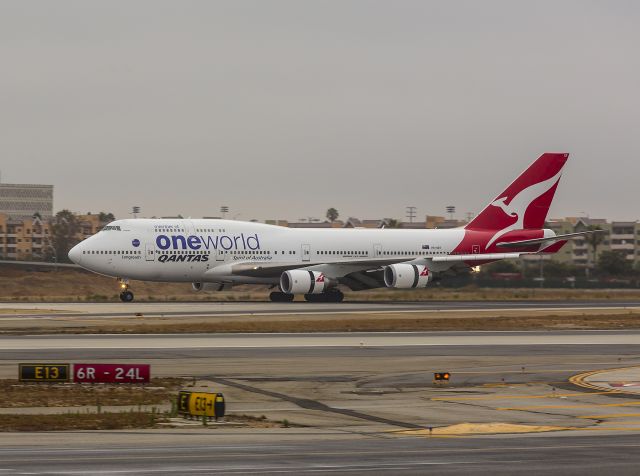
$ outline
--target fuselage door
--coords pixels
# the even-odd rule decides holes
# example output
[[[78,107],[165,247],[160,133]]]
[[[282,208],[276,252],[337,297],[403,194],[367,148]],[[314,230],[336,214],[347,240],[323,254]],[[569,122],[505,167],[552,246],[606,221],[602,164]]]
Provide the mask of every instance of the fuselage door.
[[[382,256],[382,248],[381,244],[374,244],[374,257],[378,257]]]
[[[225,257],[224,253],[226,252],[222,249],[219,249],[215,251],[215,257],[216,261],[224,261]]]
[[[472,254],[479,254],[480,252],[480,245],[475,244],[477,245],[472,245]]]
[[[154,261],[155,259],[155,248],[153,243],[146,243],[145,246],[145,257],[146,261]]]
[[[303,244],[302,247],[301,252],[302,250],[302,261],[310,261],[311,252],[310,251],[310,245],[308,244]]]

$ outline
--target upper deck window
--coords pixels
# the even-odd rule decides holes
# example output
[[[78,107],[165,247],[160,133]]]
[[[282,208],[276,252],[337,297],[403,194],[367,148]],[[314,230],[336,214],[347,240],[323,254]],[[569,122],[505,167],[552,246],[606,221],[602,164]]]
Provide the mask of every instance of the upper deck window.
[[[106,226],[102,228],[103,231],[114,230],[121,231],[121,230],[120,226],[114,225],[110,225],[112,226]]]

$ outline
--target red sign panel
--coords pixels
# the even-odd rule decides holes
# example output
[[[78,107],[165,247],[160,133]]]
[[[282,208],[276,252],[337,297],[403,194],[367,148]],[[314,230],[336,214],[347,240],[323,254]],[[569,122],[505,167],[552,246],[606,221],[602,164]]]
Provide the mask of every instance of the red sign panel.
[[[73,369],[73,381],[77,383],[148,383],[150,380],[150,364],[74,364]]]

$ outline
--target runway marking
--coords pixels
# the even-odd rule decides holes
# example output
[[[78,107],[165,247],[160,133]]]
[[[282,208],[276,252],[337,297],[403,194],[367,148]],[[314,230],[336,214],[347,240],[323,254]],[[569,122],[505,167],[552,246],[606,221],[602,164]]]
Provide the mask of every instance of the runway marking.
[[[615,368],[594,370],[575,375],[569,378],[569,382],[575,385],[590,389],[601,390],[608,388],[601,385],[595,385],[585,381],[585,379],[599,373],[603,373],[621,371],[640,368],[640,366],[636,365],[634,366],[621,367]],[[611,390],[612,393],[631,395],[638,395],[638,392],[627,391],[616,388],[615,390]]]
[[[638,333],[617,334],[603,333],[585,333],[577,332],[548,335],[535,332],[525,332],[513,334],[479,333],[448,334],[415,332],[416,333],[385,333],[323,334],[295,333],[251,334],[146,334],[139,335],[95,334],[63,336],[57,335],[29,336],[0,336],[0,346],[4,351],[14,350],[129,349],[133,348],[141,350],[168,349],[210,349],[232,348],[239,349],[326,348],[360,348],[364,349],[398,347],[431,347],[464,346],[468,347],[487,346],[508,346],[609,345],[638,345]]]
[[[500,388],[523,387],[529,387],[533,385],[558,385],[566,383],[565,381],[530,381],[525,383],[511,383],[507,382],[493,383],[486,383],[481,385],[481,387],[486,388]],[[456,372],[456,375],[462,373],[460,372]],[[503,372],[506,373],[512,373],[510,372]],[[549,372],[545,370],[544,372]]]
[[[519,307],[502,307],[498,304],[491,303],[478,307],[454,307],[459,305],[452,302],[453,308],[446,308],[447,304],[442,304],[443,308],[433,308],[434,304],[426,303],[428,308],[412,308],[388,307],[384,309],[360,309],[352,310],[327,307],[321,309],[269,310],[258,309],[245,311],[209,310],[179,311],[146,309],[138,304],[138,308],[133,308],[129,311],[119,311],[91,312],[86,310],[60,309],[49,309],[45,310],[34,308],[16,309],[20,311],[40,312],[40,314],[23,314],[1,315],[0,320],[31,319],[60,319],[69,318],[73,320],[99,317],[105,319],[132,318],[136,312],[141,312],[147,317],[159,318],[164,317],[242,317],[259,315],[268,317],[305,315],[382,315],[427,313],[431,314],[450,313],[471,313],[484,312],[488,313],[505,312],[518,312],[545,313],[552,312],[565,313],[579,311],[629,311],[634,312],[639,311],[640,307],[636,305],[600,306],[595,303],[589,306],[575,306],[569,307],[558,305],[549,305],[545,307],[535,307],[526,303]],[[183,305],[204,307],[207,303],[148,303],[149,307],[163,305],[171,308]],[[407,304],[399,303],[392,305],[383,303],[378,306],[416,306],[421,304]],[[355,303],[349,305],[355,307],[361,305]],[[376,303],[368,305],[375,307]]]
[[[640,416],[640,413],[631,413],[627,414],[619,414],[599,415],[577,416],[577,418],[588,419],[594,419],[601,420],[615,418],[637,417]]]
[[[496,410],[507,411],[520,411],[527,410],[550,409],[582,408],[603,407],[624,407],[629,406],[640,405],[640,402],[631,402],[627,403],[622,403],[596,404],[598,403],[590,404],[566,405],[544,405],[534,406],[512,407],[502,407],[496,408]]]
[[[422,448],[413,450],[401,449],[393,449],[395,455],[406,454],[410,455],[432,453],[444,453],[448,455],[455,453],[478,453],[500,451],[510,451],[519,450],[524,451],[561,450],[602,448],[640,448],[640,443],[604,444],[577,444],[566,444],[514,446],[497,446],[474,448]],[[197,458],[226,458],[230,457],[251,458],[301,456],[299,451],[276,453],[255,452],[251,453],[219,453],[215,452],[225,447],[206,445],[188,448],[192,450],[196,449],[202,452],[194,454],[172,454],[173,447],[159,447],[149,448],[149,450],[168,450],[165,454],[135,455],[136,460],[167,460],[176,459],[187,460]],[[68,451],[66,456],[37,458],[39,463],[56,462],[69,462],[69,456],[74,457],[76,462],[83,461],[113,461],[114,455],[110,454],[95,457],[79,455],[74,455],[78,450],[66,448],[59,448]],[[345,450],[341,451],[330,451],[308,452],[307,455],[320,456],[328,456],[379,455],[379,450]],[[117,448],[99,450],[106,453],[114,453],[118,456],[126,456],[130,448]],[[583,430],[596,427],[576,427],[570,430]],[[24,463],[24,458],[10,460],[19,463]],[[42,449],[37,448],[32,451],[39,455]],[[246,447],[260,449],[259,445],[251,446]],[[402,436],[406,438],[415,438],[408,436]],[[85,452],[92,452],[88,448]]]
[[[468,464],[477,464],[477,461],[445,461],[439,462],[426,461],[422,462],[379,463],[370,463],[323,465],[311,462],[293,468],[289,467],[245,466],[237,467],[187,468],[183,466],[179,468],[170,468],[95,470],[91,470],[90,474],[124,474],[173,473],[199,473],[203,472],[212,473],[228,473],[232,474],[239,473],[244,474],[257,471],[261,474],[288,473],[294,473],[343,472],[378,471],[405,470],[411,468],[425,466],[434,466]],[[41,471],[34,473],[20,473],[23,474],[36,474],[40,475],[59,474],[87,474],[86,470],[58,470],[54,471]],[[501,461],[502,464],[513,463],[513,461]]]
[[[435,397],[429,399],[431,400],[438,401],[477,400],[500,399],[529,399],[548,398],[571,397],[581,397],[593,395],[604,395],[618,393],[617,391],[604,391],[600,392],[596,392],[574,393],[568,394],[554,393],[542,395],[489,395],[466,397]]]

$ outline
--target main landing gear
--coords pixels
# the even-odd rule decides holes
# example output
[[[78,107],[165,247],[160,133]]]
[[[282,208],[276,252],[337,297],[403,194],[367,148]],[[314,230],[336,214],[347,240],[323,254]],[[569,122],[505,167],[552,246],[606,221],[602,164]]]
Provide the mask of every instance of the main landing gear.
[[[294,299],[294,294],[290,294],[278,291],[273,291],[275,292],[271,292],[269,297],[272,302],[292,302]]]
[[[122,302],[132,302],[134,299],[134,294],[130,291],[129,290],[129,285],[127,280],[119,280],[120,282],[120,287],[121,291],[119,297]]]
[[[304,297],[307,302],[318,302],[327,303],[331,302],[338,303],[344,301],[344,295],[339,289],[330,289],[322,293],[318,294],[305,294]]]
[[[331,289],[327,291],[319,294],[304,294],[304,297],[307,302],[326,303],[333,302],[338,303],[343,301],[344,295],[339,289]],[[280,291],[275,291],[270,293],[270,300],[273,302],[292,302],[296,298],[294,294],[285,293]]]

